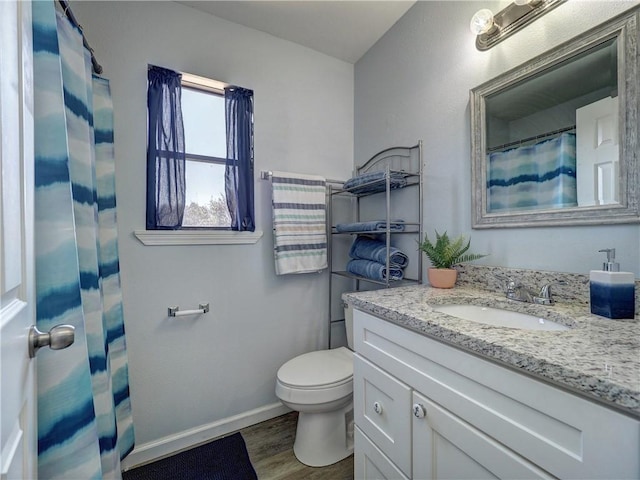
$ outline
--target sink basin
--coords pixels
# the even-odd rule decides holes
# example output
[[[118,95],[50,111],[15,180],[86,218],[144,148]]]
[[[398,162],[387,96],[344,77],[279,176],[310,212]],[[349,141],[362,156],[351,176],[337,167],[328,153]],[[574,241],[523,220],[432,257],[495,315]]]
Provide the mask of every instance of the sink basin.
[[[537,316],[489,307],[465,304],[451,304],[445,305],[434,306],[433,310],[447,314],[462,319],[494,326],[531,330],[569,330],[569,327]]]

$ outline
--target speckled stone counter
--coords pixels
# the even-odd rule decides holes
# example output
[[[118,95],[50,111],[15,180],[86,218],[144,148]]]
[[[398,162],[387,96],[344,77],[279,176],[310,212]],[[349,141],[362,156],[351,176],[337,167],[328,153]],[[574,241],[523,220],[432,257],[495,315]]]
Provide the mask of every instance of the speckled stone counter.
[[[640,319],[636,313],[636,320],[611,320],[590,314],[589,306],[582,301],[558,302],[550,307],[507,300],[503,294],[465,285],[448,290],[436,289],[421,285],[343,294],[343,299],[352,306],[391,322],[465,350],[568,390],[640,419]],[[498,308],[536,315],[572,327],[565,331],[538,331],[497,327],[460,319],[433,310],[434,305],[465,303]]]

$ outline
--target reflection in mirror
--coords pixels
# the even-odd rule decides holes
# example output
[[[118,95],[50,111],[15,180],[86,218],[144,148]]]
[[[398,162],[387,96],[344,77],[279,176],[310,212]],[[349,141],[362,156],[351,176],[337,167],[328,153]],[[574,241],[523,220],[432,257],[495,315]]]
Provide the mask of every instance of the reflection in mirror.
[[[617,165],[619,157],[617,135],[617,41],[612,39],[495,94],[488,95],[485,100],[487,133],[487,165],[488,211],[541,209],[617,202]],[[597,132],[599,138],[593,138]]]
[[[474,228],[552,224],[620,223],[638,221],[637,172],[637,90],[636,9],[597,28],[471,91],[474,219]]]

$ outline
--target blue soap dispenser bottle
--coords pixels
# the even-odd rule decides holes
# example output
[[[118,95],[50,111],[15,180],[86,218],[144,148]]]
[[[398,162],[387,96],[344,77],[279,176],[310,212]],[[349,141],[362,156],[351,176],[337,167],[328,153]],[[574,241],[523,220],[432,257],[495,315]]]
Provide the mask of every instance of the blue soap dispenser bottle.
[[[613,319],[633,319],[635,315],[635,281],[634,274],[630,272],[620,272],[620,266],[615,260],[615,248],[598,250],[607,254],[607,260],[603,265],[603,270],[590,270],[590,297],[591,313]]]

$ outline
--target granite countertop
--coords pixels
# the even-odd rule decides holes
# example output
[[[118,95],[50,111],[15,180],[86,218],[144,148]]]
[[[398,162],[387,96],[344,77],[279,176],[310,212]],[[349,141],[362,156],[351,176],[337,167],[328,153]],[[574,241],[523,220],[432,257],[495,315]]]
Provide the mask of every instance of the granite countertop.
[[[568,390],[640,419],[640,319],[637,314],[635,320],[613,320],[593,315],[584,303],[557,303],[551,306],[536,305],[507,300],[503,294],[467,287],[457,287],[447,290],[416,285],[381,290],[345,293],[342,298],[354,307],[435,339],[477,354],[484,358]],[[565,331],[536,331],[492,326],[460,319],[432,310],[434,305],[466,303],[509,310],[536,315],[572,327]]]

